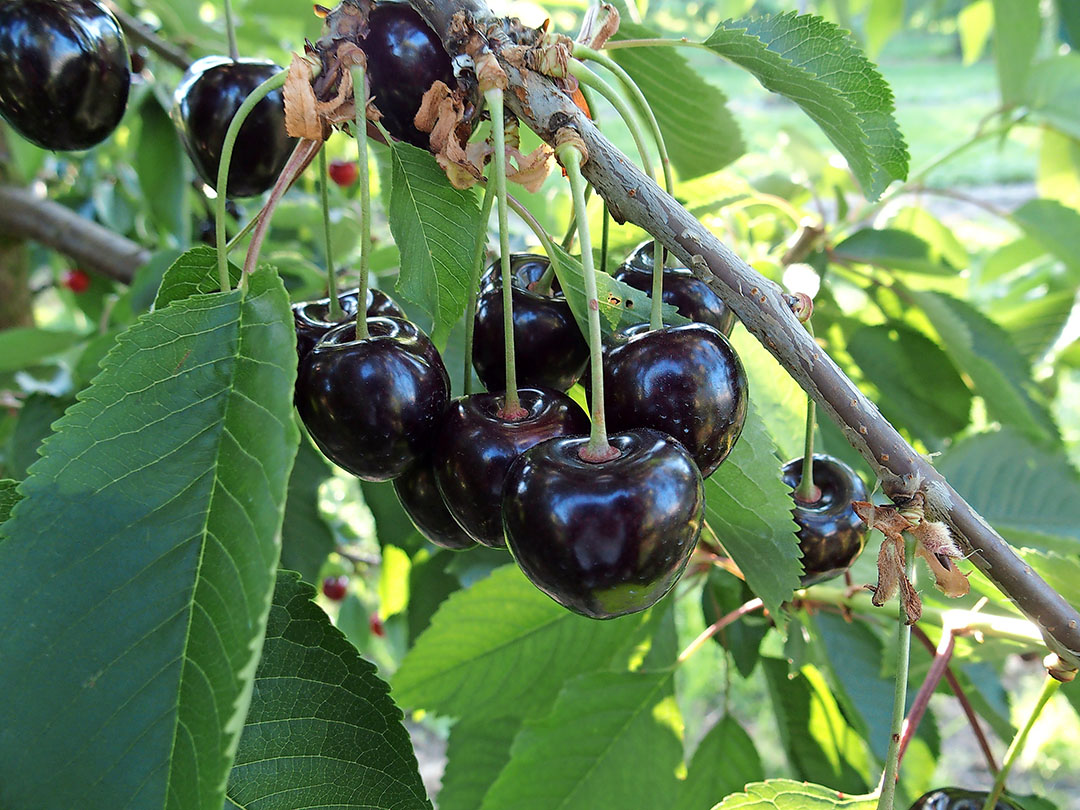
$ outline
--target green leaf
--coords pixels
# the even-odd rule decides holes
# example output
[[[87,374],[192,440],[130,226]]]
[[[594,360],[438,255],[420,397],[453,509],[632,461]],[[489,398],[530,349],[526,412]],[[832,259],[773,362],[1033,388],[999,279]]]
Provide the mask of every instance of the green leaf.
[[[1055,5],[1058,17],[1062,25],[1064,41],[1072,48],[1080,47],[1080,6],[1068,0],[1055,0]]]
[[[1073,209],[1080,209],[1080,140],[1049,127],[1045,127],[1042,133],[1036,182],[1039,195],[1044,198],[1053,199]]]
[[[467,719],[459,721],[451,730],[447,752],[447,763],[438,797],[439,810],[478,810],[486,793],[510,759],[510,747],[522,724],[521,718],[496,718],[478,722]]]
[[[699,744],[689,768],[686,779],[680,787],[675,810],[707,810],[715,804],[718,799],[743,789],[748,783],[765,779],[764,771],[753,740],[731,715],[725,715],[708,733]]]
[[[713,636],[713,640],[729,652],[734,663],[743,678],[749,677],[759,659],[759,648],[772,623],[761,615],[747,614]],[[744,581],[729,572],[715,566],[709,573],[705,586],[702,590],[702,612],[706,626],[711,625],[724,616],[737,609],[752,598],[753,594]]]
[[[1074,52],[1049,58],[1038,63],[1032,70],[1027,84],[1025,101],[1031,112],[1057,129],[1075,138],[1080,138],[1080,69],[1080,55]]]
[[[686,59],[673,48],[614,49],[610,54],[631,76],[642,91],[658,122],[673,166],[682,180],[688,180],[717,171],[744,154],[745,144],[738,124],[728,107],[728,99],[721,90],[701,78],[689,65]],[[657,31],[633,22],[624,14],[613,40],[658,37]],[[671,92],[674,87],[680,88],[678,93]]]
[[[845,158],[868,199],[876,199],[891,182],[908,176],[908,150],[894,117],[893,93],[874,65],[858,49],[847,32],[820,17],[792,13],[722,21],[703,44],[752,73],[766,89],[781,94],[797,104],[817,124]]]
[[[282,543],[280,567],[299,572],[307,582],[317,583],[321,565],[336,545],[333,532],[322,516],[319,509],[319,487],[331,474],[330,467],[320,452],[309,441],[303,440],[300,444],[289,483],[282,533]]]
[[[409,639],[411,644],[429,625],[432,617],[444,600],[461,587],[457,578],[447,570],[448,565],[454,558],[457,552],[442,549],[433,554],[428,549],[422,549],[413,559],[409,574],[409,588],[408,619]]]
[[[27,368],[68,349],[84,338],[80,333],[59,331],[30,327],[19,327],[0,330],[0,373]]]
[[[1060,449],[1049,449],[1035,443],[1015,430],[1003,429],[997,432],[980,434],[966,439],[947,451],[937,462],[936,466],[962,496],[1013,545],[1045,551],[1080,553],[1080,478]]]
[[[120,336],[101,373],[59,423],[21,489],[24,497],[3,529],[0,565],[21,587],[0,591],[0,693],[20,696],[7,706],[0,734],[0,805],[37,808],[46,794],[54,806],[218,808],[245,715],[273,588],[287,481],[298,439],[291,406],[296,363],[293,320],[283,286],[271,271],[252,274],[248,290],[191,297],[147,315]]]
[[[379,605],[379,614],[384,619],[402,612],[407,608],[409,601],[409,580],[411,561],[407,553],[396,545],[382,545],[382,562],[380,568],[378,585]]]
[[[964,7],[957,16],[957,24],[963,56],[963,63],[966,67],[976,62],[981,58],[993,30],[993,8],[991,0],[975,0]]]
[[[22,497],[17,491],[18,482],[11,479],[2,479],[0,482],[0,526],[8,520],[15,506]]]
[[[949,358],[935,343],[916,330],[900,325],[890,326],[860,326],[850,336],[845,346],[862,371],[865,378],[877,388],[881,395],[878,400],[882,412],[888,420],[907,429],[915,436],[934,446],[968,426],[971,403],[971,395]]]
[[[849,793],[859,793],[868,790],[866,779],[867,759],[862,740],[844,718],[836,701],[820,673],[812,666],[804,666],[790,679],[787,661],[763,656],[761,661],[775,714],[789,762],[797,774],[804,779],[819,779],[835,789]]]
[[[189,250],[180,256],[166,271],[154,301],[154,308],[160,310],[174,302],[183,300],[196,295],[204,295],[216,292],[220,289],[217,264],[217,253],[215,249],[201,244]],[[231,285],[235,288],[241,276],[241,269],[230,263],[228,267],[230,275]]]
[[[39,449],[42,443],[52,432],[52,425],[61,418],[65,410],[73,403],[73,399],[65,397],[55,397],[42,393],[34,393],[25,399],[18,413],[18,419],[10,439],[10,471],[13,477],[20,479],[25,478],[28,470],[39,457]]]
[[[394,545],[411,551],[414,547],[409,538],[419,537],[423,541],[397,499],[392,482],[367,482],[361,481],[360,484],[365,503],[371,511],[375,521],[376,537],[381,546]]]
[[[674,669],[659,673],[601,672],[582,675],[566,683],[549,715],[526,723],[513,742],[510,761],[486,795],[480,809],[550,810],[554,808],[582,808],[621,807],[670,808],[675,802],[677,787],[676,770],[682,763],[681,723],[674,697]]]
[[[872,57],[876,57],[889,39],[902,27],[904,19],[904,0],[871,0],[866,22],[866,30],[867,52]]]
[[[907,206],[896,213],[889,221],[891,227],[914,234],[929,245],[929,254],[934,261],[947,265],[952,268],[965,269],[970,265],[970,256],[966,248],[957,237],[954,228],[947,225],[925,208],[917,206]]]
[[[1026,564],[1032,568],[1056,591],[1068,602],[1075,607],[1080,607],[1080,559],[1076,554],[1076,545],[1071,553],[1066,554],[1021,549],[1020,555]]]
[[[141,127],[134,151],[133,164],[151,218],[163,234],[172,234],[182,245],[190,242],[190,220],[188,205],[186,168],[188,162],[175,125],[167,111],[163,109],[154,94],[148,94],[139,109]]]
[[[776,779],[746,786],[746,792],[728,797],[713,810],[833,810],[874,810],[877,806],[877,797],[846,796],[836,790],[818,785],[784,779]]]
[[[774,617],[782,617],[781,604],[791,599],[803,570],[794,521],[790,514],[793,504],[789,489],[782,481],[773,443],[751,401],[742,435],[731,454],[705,482],[707,521],[744,575],[747,583]]]
[[[392,172],[392,189],[388,215],[393,236],[401,254],[401,270],[396,289],[406,298],[423,307],[435,320],[431,338],[440,349],[444,344],[451,328],[464,312],[477,235],[481,226],[479,209],[474,193],[453,188],[431,154],[405,143],[396,143],[391,150]]]
[[[913,291],[914,300],[921,307],[940,336],[942,345],[958,369],[971,379],[976,393],[984,399],[991,416],[1005,424],[1011,425],[1038,439],[1057,437],[1057,429],[1042,396],[1032,383],[1029,364],[1012,343],[1003,329],[966,303],[943,293],[924,291]]]
[[[1069,288],[1043,292],[1035,298],[1016,300],[1012,297],[993,300],[990,314],[1010,335],[1016,347],[1029,362],[1037,362],[1052,348],[1061,334],[1072,312],[1077,291],[1070,286]]]
[[[313,600],[316,590],[291,572],[278,572],[263,650],[256,673],[251,703],[228,784],[228,806],[248,810],[291,810],[302,807],[362,808],[366,810],[417,810],[430,807],[400,710],[390,699],[388,686],[377,677],[375,667],[361,657]]]
[[[1065,264],[1074,280],[1080,281],[1080,212],[1053,200],[1043,199],[1035,199],[1026,203],[1012,213],[1011,218],[1027,235]],[[1080,70],[1080,59],[1076,66]]]
[[[863,228],[835,245],[834,251],[838,258],[848,261],[874,265],[892,269],[931,275],[955,276],[958,271],[941,256],[936,256],[927,242],[911,232],[889,228],[880,229]]]
[[[994,49],[1002,100],[1006,105],[1023,103],[1026,96],[1026,88],[1032,62],[1037,49],[1041,26],[1041,18],[1039,10],[1039,0],[993,0],[994,18]]]
[[[802,454],[807,404],[806,394],[800,386],[757,339],[745,329],[735,329],[731,337],[731,342],[742,362],[747,374],[749,390],[753,392],[753,403],[784,459],[790,459]]]
[[[398,703],[406,706],[473,720],[506,716],[530,716],[544,711],[554,699],[563,682],[572,676],[605,667],[647,614],[600,622],[571,613],[537,590],[514,565],[504,566],[466,590],[455,593],[445,601],[403,661],[392,682]]]

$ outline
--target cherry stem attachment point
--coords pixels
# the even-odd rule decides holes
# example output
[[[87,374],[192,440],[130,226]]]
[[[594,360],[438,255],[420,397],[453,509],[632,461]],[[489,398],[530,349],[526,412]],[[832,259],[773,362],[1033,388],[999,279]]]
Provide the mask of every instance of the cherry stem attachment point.
[[[983,806],[983,810],[995,810],[998,800],[1002,795],[1007,778],[1012,768],[1022,752],[1030,732],[1045,706],[1061,686],[1061,682],[1048,674],[1034,706],[1031,711],[1025,724],[1015,736],[1007,749],[1001,768],[996,777],[992,788]]]
[[[494,184],[487,182],[481,207],[480,220],[481,226],[479,230],[467,295],[467,306],[465,327],[464,378],[463,376],[464,395],[472,394],[472,359],[474,340],[474,326],[479,280],[482,270],[487,238],[487,230],[494,199]]]
[[[325,149],[320,149],[319,154],[319,165],[322,215],[323,215],[325,252],[328,294],[329,298],[328,314],[331,321],[341,320],[344,314],[338,296],[337,280],[334,266],[330,222],[327,163]]]
[[[719,619],[707,628],[697,637],[679,654],[676,663],[681,664],[689,658],[710,639],[738,619],[763,607],[763,601],[759,598],[755,598],[748,601]]]
[[[794,493],[794,498],[802,503],[809,504],[818,502],[821,497],[821,490],[816,485],[814,479],[814,436],[816,428],[816,404],[814,399],[808,396],[807,401],[804,452],[802,471],[799,484]],[[813,336],[813,329],[808,319],[805,324],[808,332]]]
[[[356,339],[364,339],[369,337],[367,322],[367,304],[369,285],[369,265],[372,246],[370,184],[368,157],[366,68],[365,64],[357,63],[350,66],[354,96],[358,160],[361,226],[361,238],[359,268],[360,273],[356,325]]]

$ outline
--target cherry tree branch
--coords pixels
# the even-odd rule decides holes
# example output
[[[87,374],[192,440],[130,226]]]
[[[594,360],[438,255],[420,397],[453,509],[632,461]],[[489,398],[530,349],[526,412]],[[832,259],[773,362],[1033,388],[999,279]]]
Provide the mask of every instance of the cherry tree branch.
[[[756,272],[615,148],[566,94],[545,76],[516,67],[510,60],[499,59],[511,82],[505,96],[507,105],[528,126],[551,145],[559,128],[572,126],[584,141],[590,158],[583,165],[584,175],[607,204],[616,221],[631,221],[654,236],[720,295],[741,321],[842,430],[847,438],[871,465],[891,499],[902,500],[923,490],[929,517],[945,521],[970,553],[970,560],[1040,629],[1053,651],[1080,667],[1080,614],[1026,564],[925,459],[913,449],[812,338],[793,315],[780,288]],[[454,56],[462,49],[461,21],[470,19],[483,25],[497,20],[482,0],[411,0]],[[488,42],[497,57],[503,45],[512,45],[513,26],[498,25],[500,36]]]
[[[117,19],[129,40],[141,44],[181,70],[186,70],[192,60],[183,49],[161,38],[150,28],[111,1],[105,3]]]

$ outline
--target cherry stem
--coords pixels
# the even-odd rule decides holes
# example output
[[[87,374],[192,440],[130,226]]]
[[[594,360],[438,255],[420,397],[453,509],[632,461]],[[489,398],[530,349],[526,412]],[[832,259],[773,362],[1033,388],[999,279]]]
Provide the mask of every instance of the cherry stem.
[[[370,183],[368,158],[366,65],[357,63],[350,66],[353,87],[356,122],[356,137],[358,152],[358,158],[361,228],[359,296],[357,305],[356,336],[357,340],[368,338],[369,334],[367,323],[367,303],[369,284],[369,267],[372,245]]]
[[[479,281],[483,266],[485,250],[487,243],[487,230],[494,199],[494,184],[489,182],[486,186],[481,208],[480,219],[481,226],[479,230],[467,295],[467,309],[465,319],[464,386],[464,395],[472,394],[472,359],[474,340],[474,322],[477,304],[477,296]]]
[[[611,40],[605,43],[604,50],[614,50],[632,48],[655,47],[691,47],[700,48],[712,51],[703,43],[683,38],[679,39],[653,38],[645,38],[641,39]]]
[[[803,465],[799,484],[795,491],[794,496],[800,502],[809,504],[818,502],[821,497],[821,491],[816,485],[814,479],[814,436],[816,428],[816,407],[815,400],[808,396],[807,401]],[[809,319],[805,325],[808,332],[813,336],[813,330]]]
[[[577,218],[576,213],[572,211],[568,223],[566,232],[561,242],[562,248],[569,252],[573,247],[577,234]],[[590,198],[592,193],[592,187],[588,186],[585,193],[587,203]]]
[[[911,628],[907,621],[906,611],[901,601],[898,613],[898,624],[897,659],[894,686],[894,699],[890,743],[881,782],[879,786],[880,794],[876,810],[893,810],[899,762],[900,741],[905,711],[910,655]],[[916,541],[912,536],[906,536],[905,563],[905,574],[914,586],[915,568],[915,553]]]
[[[600,268],[601,272],[608,273],[607,269],[609,257],[609,247],[610,225],[611,220],[609,206],[604,200],[603,209],[600,262]]]
[[[1030,713],[1024,726],[1014,737],[1007,750],[1001,767],[995,779],[993,786],[983,806],[983,810],[994,810],[1004,790],[1005,783],[1012,768],[1022,752],[1030,732],[1042,711],[1061,685],[1060,681],[1048,675],[1044,683],[1035,705]]]
[[[549,266],[541,277],[533,286],[533,290],[541,294],[549,294],[551,286],[552,278],[558,276],[558,272],[561,268],[559,254],[550,236],[539,222],[519,200],[508,194],[507,199],[507,204],[530,228],[542,246],[549,260]]]
[[[325,149],[320,149],[319,154],[319,162],[321,197],[324,231],[324,238],[329,302],[328,309],[328,314],[331,321],[341,320],[344,314],[338,296],[337,280],[334,266],[330,222],[328,186],[328,176]]]
[[[227,189],[228,176],[232,155],[239,132],[247,117],[258,103],[271,92],[283,86],[288,76],[288,71],[280,71],[259,85],[247,96],[234,115],[224,138],[218,170],[216,187],[215,234],[215,244],[218,248],[218,271],[222,292],[231,289],[231,282],[228,271],[227,250],[222,247],[226,245]]]
[[[905,719],[897,759],[898,769],[902,763],[905,752],[923,717],[933,694],[948,668],[955,646],[955,636],[950,628],[944,628],[940,643],[934,651],[934,659]]]
[[[608,442],[604,404],[602,342],[598,296],[590,233],[588,225],[584,188],[585,182],[580,169],[582,155],[577,146],[569,142],[556,148],[556,154],[566,171],[572,190],[580,243],[588,322],[588,341],[590,352],[592,392],[592,424],[589,441],[578,453],[583,460],[597,462],[617,457],[620,453]]]
[[[498,212],[500,247],[500,274],[502,289],[504,345],[506,378],[504,399],[501,415],[511,420],[520,418],[526,414],[520,403],[517,386],[513,320],[513,283],[510,258],[506,177],[505,132],[503,100],[503,91],[499,88],[490,88],[483,93],[491,115],[494,157],[494,171],[498,204]]]
[[[258,219],[258,214],[250,219],[244,226],[226,245],[226,252],[230,252],[235,249],[240,242],[250,233],[257,223]]]
[[[229,55],[233,62],[239,61],[239,54],[235,31],[235,27],[234,18],[231,5],[231,0],[224,0],[224,8]]]
[[[754,598],[745,603],[722,617],[707,628],[686,647],[679,655],[676,663],[681,664],[689,658],[710,639],[738,619],[763,607],[763,601],[759,598]]]

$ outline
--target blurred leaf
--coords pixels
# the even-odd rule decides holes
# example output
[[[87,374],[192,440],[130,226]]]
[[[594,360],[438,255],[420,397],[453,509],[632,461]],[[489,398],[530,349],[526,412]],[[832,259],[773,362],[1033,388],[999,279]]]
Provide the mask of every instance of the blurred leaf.
[[[1080,54],[1069,53],[1052,57],[1038,63],[1032,70],[1026,90],[1026,98],[1022,99],[1033,113],[1062,132],[1074,138],[1080,138]]]
[[[82,334],[75,332],[59,331],[30,327],[20,327],[0,330],[0,373],[28,368],[68,349],[84,338]]]
[[[482,810],[513,807],[517,810],[549,810],[556,807],[596,808],[601,807],[669,808],[674,805],[678,786],[675,773],[682,761],[681,723],[674,697],[674,669],[659,673],[603,672],[581,675],[566,682],[549,714],[540,719],[528,720],[513,741],[511,758],[483,800]]]
[[[292,391],[296,368],[293,321],[283,286],[271,271],[251,275],[248,290],[190,297],[148,315],[120,337],[101,374],[58,424],[32,474],[20,485],[24,498],[2,530],[0,565],[25,586],[0,592],[0,691],[21,699],[8,705],[0,736],[0,782],[5,806],[39,806],[45,794],[54,806],[111,808],[160,802],[169,789],[177,806],[209,807],[223,804],[225,782],[245,715],[273,588],[287,482],[298,437],[292,414]]]
[[[727,797],[715,810],[834,810],[875,810],[878,802],[877,797],[846,796],[834,789],[812,784],[784,779],[776,779],[747,785],[746,792]]]
[[[393,545],[412,553],[423,547],[426,543],[416,530],[397,498],[391,482],[371,482],[361,481],[360,485],[365,502],[374,517],[376,533],[376,538],[381,546]]]
[[[686,59],[673,48],[614,49],[610,55],[630,74],[645,96],[659,124],[673,165],[681,180],[688,180],[714,172],[729,164],[744,153],[745,147],[739,125],[727,106],[728,100],[723,92],[700,77],[689,65]],[[624,13],[614,40],[659,37],[656,31],[633,22]],[[671,92],[674,87],[680,88],[678,93]]]
[[[44,439],[52,434],[52,425],[63,416],[65,410],[73,403],[72,399],[65,397],[55,397],[42,393],[34,393],[25,399],[10,439],[10,450],[9,467],[12,476],[20,480],[26,477],[27,470],[39,457],[38,451]]]
[[[869,10],[866,21],[866,52],[872,58],[876,58],[889,39],[902,27],[904,19],[904,0],[870,0]]]
[[[480,227],[480,212],[474,193],[453,188],[431,154],[405,143],[396,143],[390,151],[393,169],[391,198],[388,215],[394,239],[401,253],[401,271],[396,289],[405,297],[422,306],[436,320],[431,338],[440,348],[444,345],[450,328],[464,314],[476,240]]]
[[[1055,0],[1055,6],[1064,34],[1063,39],[1074,49],[1080,45],[1080,6],[1070,0]]]
[[[336,621],[336,625],[356,649],[362,652],[366,651],[371,638],[370,615],[363,603],[351,588],[340,604]]]
[[[1076,608],[1080,608],[1080,560],[1077,556],[1077,546],[1073,550],[1066,554],[1026,549],[1021,550],[1020,554],[1025,563],[1035,570],[1042,578],[1068,602]]]
[[[18,485],[17,481],[10,479],[2,479],[0,482],[0,526],[7,521],[15,505],[22,498],[16,490]]]
[[[715,805],[718,799],[741,790],[749,783],[765,779],[764,771],[753,740],[731,715],[726,714],[704,737],[696,750],[685,780],[680,786],[678,800],[674,810],[708,810]]]
[[[722,21],[705,42],[705,46],[754,74],[766,89],[780,94],[795,102],[814,120],[847,161],[867,197],[876,200],[891,182],[908,176],[908,150],[893,115],[894,107],[892,92],[873,64],[864,57],[847,32],[819,17],[790,13]]]
[[[993,30],[994,16],[991,0],[975,0],[964,7],[957,16],[957,24],[960,37],[964,66],[970,65],[978,61],[984,52],[988,41]]]
[[[1037,186],[1040,197],[1052,199],[1075,210],[1080,209],[1080,140],[1051,128],[1047,127],[1043,129],[1037,176]]]
[[[1012,425],[1038,440],[1057,437],[1057,429],[1042,396],[1032,383],[1029,365],[1010,340],[1004,330],[965,302],[942,293],[915,290],[912,295],[940,336],[942,345],[959,370],[973,381],[976,393],[985,400],[991,416],[1005,424]]]
[[[780,479],[780,466],[773,443],[754,406],[751,402],[741,437],[730,455],[705,482],[706,518],[722,544],[739,567],[752,591],[763,600],[765,607],[778,621],[782,621],[781,604],[791,599],[803,571],[794,520],[791,516],[792,501],[789,489]]]
[[[1023,356],[1031,362],[1041,359],[1056,342],[1071,315],[1076,297],[1076,291],[1072,288],[1044,293],[1035,298],[1017,301],[1010,298],[994,299],[991,314],[995,319],[1012,337],[1014,343]]]
[[[388,686],[377,677],[375,667],[361,657],[313,600],[316,591],[292,572],[279,572],[247,717],[228,784],[226,808],[260,808],[280,810],[314,806],[390,810],[430,808],[401,711],[390,699]]]
[[[749,614],[731,624],[713,636],[713,640],[729,652],[741,676],[747,678],[755,667],[759,658],[759,647],[769,629],[771,622],[757,614]],[[753,594],[743,580],[720,568],[714,567],[709,573],[701,598],[704,621],[709,626],[753,598]]]
[[[1059,448],[1048,449],[1035,443],[1015,430],[1004,428],[997,432],[975,435],[958,443],[939,458],[936,466],[962,496],[1013,545],[1051,552],[1080,553],[1080,478]]]
[[[956,236],[955,229],[946,225],[931,212],[925,208],[916,206],[908,206],[896,213],[890,220],[890,226],[909,232],[926,242],[929,248],[929,255],[936,261],[955,269],[966,269],[970,262],[970,256],[966,248]]]
[[[849,236],[834,247],[834,252],[839,259],[921,274],[955,276],[958,268],[950,266],[943,256],[937,255],[926,241],[913,233],[892,228],[878,229],[864,228]]]
[[[1080,212],[1065,206],[1054,200],[1036,199],[1028,202],[1012,213],[1012,219],[1026,234],[1037,242],[1046,250],[1065,263],[1074,279],[1080,281]],[[1080,70],[1080,59],[1076,66]]]
[[[513,564],[497,570],[486,579],[450,596],[436,612],[428,629],[421,634],[392,680],[397,701],[405,706],[473,720],[506,716],[530,716],[545,712],[566,680],[577,674],[603,669],[648,614],[641,614],[600,622],[571,613],[535,588]]]
[[[141,123],[138,140],[134,148],[133,162],[150,216],[162,234],[170,234],[182,245],[190,242],[190,216],[187,203],[187,170],[188,162],[175,125],[154,95],[150,93],[139,108]]]
[[[301,440],[288,486],[288,493],[282,530],[281,568],[299,572],[308,583],[318,584],[318,577],[322,564],[335,546],[334,534],[322,517],[319,508],[319,491],[321,484],[331,476],[331,469],[321,453],[307,440]]]
[[[382,561],[379,571],[378,593],[379,597],[379,613],[384,620],[405,610],[409,602],[409,577],[411,566],[411,560],[406,552],[394,545],[382,545]]]
[[[410,645],[429,626],[431,618],[445,599],[461,587],[457,578],[447,570],[447,565],[455,556],[457,552],[445,550],[440,550],[433,554],[423,548],[413,559],[409,574],[408,626]]]
[[[995,56],[1002,100],[1007,105],[1023,103],[1026,99],[1027,82],[1038,44],[1041,26],[1041,17],[1039,11],[1039,0],[993,0]]]
[[[451,731],[447,751],[447,763],[438,797],[439,810],[478,810],[486,793],[510,759],[510,747],[522,724],[521,718],[497,718],[476,722],[466,718],[455,724]]]
[[[935,343],[916,330],[900,325],[861,326],[851,334],[846,347],[868,381],[874,384],[880,393],[877,405],[888,420],[907,429],[915,436],[933,445],[963,430],[970,421],[971,395],[949,358]]]
[[[72,371],[72,380],[74,389],[81,389],[90,383],[100,370],[101,363],[115,344],[117,337],[124,329],[117,327],[96,335],[87,340]]]
[[[1004,276],[1046,255],[1047,251],[1035,240],[1026,236],[1014,240],[1003,245],[993,252],[986,260],[978,278],[981,283],[987,284]]]

